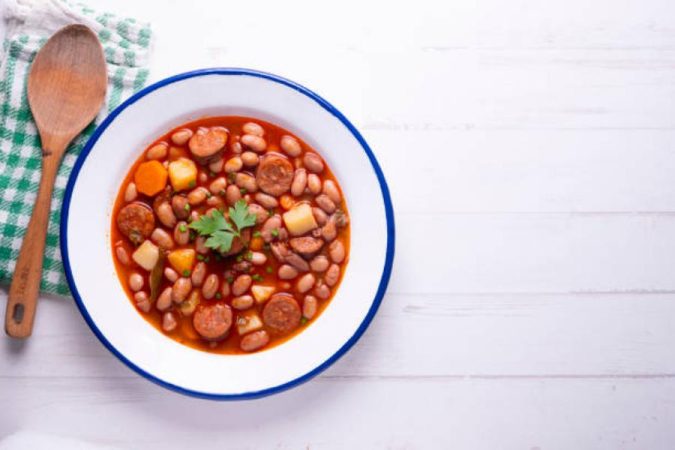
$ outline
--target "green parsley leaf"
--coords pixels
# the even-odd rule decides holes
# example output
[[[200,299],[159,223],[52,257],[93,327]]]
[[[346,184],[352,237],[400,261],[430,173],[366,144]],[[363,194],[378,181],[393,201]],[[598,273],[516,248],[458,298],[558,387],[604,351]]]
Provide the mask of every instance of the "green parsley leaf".
[[[232,243],[235,236],[234,232],[219,230],[217,230],[211,234],[211,235],[205,242],[205,246],[212,249],[216,250],[222,253],[228,252],[231,248]]]
[[[234,206],[229,208],[228,212],[230,221],[224,216],[223,212],[219,210],[215,210],[209,215],[203,215],[189,225],[190,229],[195,231],[201,235],[208,237],[205,242],[205,246],[222,253],[226,253],[231,249],[233,240],[238,237],[241,237],[241,231],[246,228],[255,225],[256,220],[256,216],[249,212],[247,203],[241,199]]]
[[[235,203],[234,207],[229,207],[229,216],[232,221],[240,232],[245,228],[254,226],[256,222],[256,215],[250,213],[246,201],[240,200]]]
[[[186,277],[190,276],[191,273],[190,270],[184,269],[186,270],[183,270],[182,274],[185,278]]]
[[[263,279],[263,277],[262,276],[258,274],[255,274],[250,277],[255,281],[262,281]]]

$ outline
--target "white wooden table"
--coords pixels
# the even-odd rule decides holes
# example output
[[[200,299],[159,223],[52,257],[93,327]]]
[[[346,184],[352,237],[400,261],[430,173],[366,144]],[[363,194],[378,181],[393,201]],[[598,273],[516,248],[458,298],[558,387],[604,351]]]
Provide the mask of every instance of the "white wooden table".
[[[451,2],[316,2],[122,1],[105,7],[153,21],[157,37],[151,82],[177,72],[208,66],[250,67],[281,74],[315,90],[343,111],[365,135],[384,169],[394,200],[398,234],[395,267],[388,292],[374,323],[352,351],[318,378],[292,391],[256,401],[222,403],[192,399],[161,389],[134,374],[104,349],[86,326],[71,300],[42,298],[32,339],[22,344],[0,337],[0,437],[20,430],[37,431],[129,448],[422,449],[671,449],[675,447],[675,5],[672,0],[458,0]]]

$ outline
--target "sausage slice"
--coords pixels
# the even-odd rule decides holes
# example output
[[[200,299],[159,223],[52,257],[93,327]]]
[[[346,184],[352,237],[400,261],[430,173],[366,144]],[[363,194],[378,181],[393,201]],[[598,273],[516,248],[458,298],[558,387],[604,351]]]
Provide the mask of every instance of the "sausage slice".
[[[117,218],[117,225],[120,231],[129,238],[132,243],[139,244],[151,234],[155,227],[155,218],[152,209],[144,203],[138,202],[133,202],[123,207],[119,212]]]
[[[319,239],[314,237],[307,236],[305,237],[299,237],[290,239],[289,243],[292,249],[296,252],[305,257],[311,257],[321,249],[324,243],[323,239]]]
[[[188,143],[190,151],[196,160],[202,164],[207,164],[220,158],[228,139],[228,132],[226,128],[222,127],[212,127],[210,128],[200,128],[190,139]]]
[[[262,158],[260,163],[256,172],[256,180],[259,188],[264,192],[270,195],[277,197],[289,191],[293,180],[294,174],[293,164],[284,157],[277,155],[271,154]]]
[[[220,340],[226,337],[232,324],[232,310],[227,304],[220,303],[209,305],[201,305],[196,311],[193,316],[193,325],[198,334],[209,341],[215,341]]]
[[[285,334],[290,332],[299,326],[302,314],[299,305],[293,296],[287,293],[277,293],[272,296],[265,306],[262,314],[264,323],[273,331],[280,334]]]

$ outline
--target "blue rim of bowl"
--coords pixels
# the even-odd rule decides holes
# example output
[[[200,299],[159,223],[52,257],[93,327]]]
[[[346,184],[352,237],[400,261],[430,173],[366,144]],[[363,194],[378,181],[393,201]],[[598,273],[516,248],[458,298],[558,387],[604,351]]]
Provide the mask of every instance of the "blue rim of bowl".
[[[123,363],[140,375],[160,386],[179,393],[195,397],[216,400],[238,400],[259,398],[281,392],[299,385],[311,379],[329,367],[348,351],[364,333],[376,314],[386,290],[390,277],[393,263],[395,246],[395,230],[393,208],[386,180],[374,155],[363,137],[342,113],[316,93],[296,83],[276,75],[249,69],[235,68],[209,68],[182,73],[161,80],[137,92],[112,111],[95,131],[76,160],[65,191],[60,227],[60,246],[66,277],[72,294],[81,313],[88,325],[103,345]],[[279,385],[260,390],[234,394],[223,394],[195,391],[165,381],[139,367],[128,359],[110,343],[98,328],[89,314],[82,300],[73,277],[69,259],[67,235],[69,210],[73,189],[84,161],[102,134],[121,112],[145,96],[167,85],[190,78],[209,75],[246,76],[261,78],[289,87],[310,98],[338,119],[358,141],[368,157],[379,182],[384,203],[387,223],[387,242],[385,263],[377,292],[368,313],[352,337],[328,359],[304,375]]]

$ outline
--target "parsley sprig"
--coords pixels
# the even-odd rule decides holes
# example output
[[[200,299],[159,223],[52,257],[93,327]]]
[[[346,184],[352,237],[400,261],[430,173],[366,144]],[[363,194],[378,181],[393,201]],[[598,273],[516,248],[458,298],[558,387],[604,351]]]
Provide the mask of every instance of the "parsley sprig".
[[[203,236],[209,236],[205,242],[206,247],[225,253],[230,250],[234,239],[241,236],[241,232],[246,228],[254,226],[256,222],[256,216],[250,213],[247,204],[245,200],[240,200],[235,203],[234,207],[230,207],[228,211],[229,217],[229,221],[220,210],[215,210],[209,215],[203,215],[197,220],[190,223],[189,227]]]

